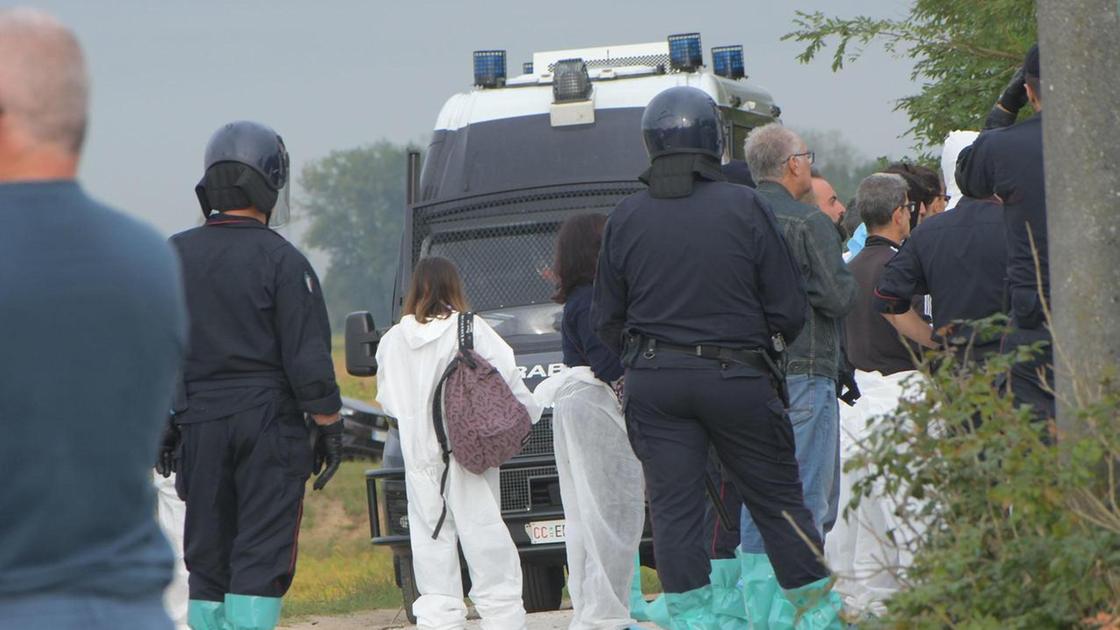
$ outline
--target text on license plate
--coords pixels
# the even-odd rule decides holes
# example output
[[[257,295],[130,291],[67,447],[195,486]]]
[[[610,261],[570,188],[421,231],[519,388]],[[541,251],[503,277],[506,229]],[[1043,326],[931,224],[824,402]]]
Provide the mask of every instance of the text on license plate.
[[[557,543],[565,541],[565,520],[553,520],[551,521],[543,521],[531,522],[525,525],[526,532],[530,540],[531,544],[538,544]]]

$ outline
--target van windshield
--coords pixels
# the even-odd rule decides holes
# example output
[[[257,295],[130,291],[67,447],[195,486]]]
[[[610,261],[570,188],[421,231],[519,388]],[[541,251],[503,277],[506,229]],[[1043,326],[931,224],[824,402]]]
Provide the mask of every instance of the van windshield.
[[[447,258],[456,265],[462,278],[469,303],[476,312],[494,311],[539,304],[552,304],[550,298],[555,291],[550,272],[558,223],[536,223],[534,224],[492,227],[433,234],[427,248],[427,254]]]

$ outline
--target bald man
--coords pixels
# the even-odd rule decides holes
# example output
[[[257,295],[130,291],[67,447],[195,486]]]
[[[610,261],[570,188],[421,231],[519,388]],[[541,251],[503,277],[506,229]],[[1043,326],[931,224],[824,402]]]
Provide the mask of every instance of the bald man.
[[[73,34],[50,16],[27,8],[0,11],[0,244],[0,445],[0,630],[76,630],[141,629],[171,630],[160,596],[171,575],[172,554],[156,523],[151,471],[185,345],[185,314],[177,262],[167,243],[154,230],[90,198],[75,179],[87,123],[88,79],[81,49]]]

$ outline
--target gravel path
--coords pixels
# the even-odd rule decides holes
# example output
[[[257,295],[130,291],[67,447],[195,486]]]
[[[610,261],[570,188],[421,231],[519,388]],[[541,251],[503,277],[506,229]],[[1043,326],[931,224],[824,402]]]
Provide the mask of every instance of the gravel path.
[[[404,617],[403,612],[386,610],[377,610],[343,616],[327,617],[310,617],[292,625],[281,626],[276,630],[383,630],[412,628]],[[528,616],[528,630],[566,630],[571,618],[571,609],[552,612],[532,614]],[[480,628],[478,620],[468,621],[466,628],[472,630]],[[639,624],[641,628],[658,628],[652,624]]]

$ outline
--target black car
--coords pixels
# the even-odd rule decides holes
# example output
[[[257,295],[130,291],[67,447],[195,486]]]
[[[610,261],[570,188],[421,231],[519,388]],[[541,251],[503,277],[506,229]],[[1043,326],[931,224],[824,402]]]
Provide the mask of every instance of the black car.
[[[342,397],[342,406],[340,413],[344,426],[343,442],[344,456],[350,459],[376,459],[381,457],[389,436],[389,417],[382,412],[376,404],[369,404],[353,398]]]

